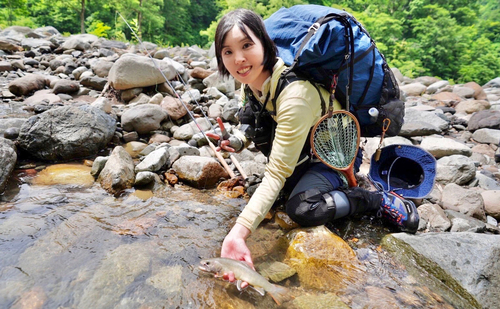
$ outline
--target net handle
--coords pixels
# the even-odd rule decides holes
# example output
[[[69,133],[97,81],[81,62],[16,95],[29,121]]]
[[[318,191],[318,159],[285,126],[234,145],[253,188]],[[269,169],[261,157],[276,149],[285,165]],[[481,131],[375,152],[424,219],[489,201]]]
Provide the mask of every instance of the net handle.
[[[347,111],[341,110],[333,111],[331,117],[329,112],[321,117],[312,129],[310,135],[310,139],[311,149],[314,155],[322,162],[329,167],[344,174],[347,179],[349,187],[357,187],[357,181],[355,177],[353,168],[357,154],[359,150],[360,138],[360,126],[358,121],[355,116],[351,113]],[[352,119],[356,126],[357,135],[356,142],[356,150],[353,157],[350,162],[348,166],[344,167],[339,167],[333,166],[329,163],[323,158],[318,153],[315,146],[314,140],[315,134],[319,125],[324,121],[328,121],[328,118],[332,117],[337,114],[344,114]]]

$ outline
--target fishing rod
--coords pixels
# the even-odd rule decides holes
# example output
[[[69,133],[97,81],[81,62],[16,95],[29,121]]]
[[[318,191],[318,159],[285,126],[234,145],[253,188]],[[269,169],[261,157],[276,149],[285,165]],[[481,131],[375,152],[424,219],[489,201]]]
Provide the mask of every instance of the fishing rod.
[[[190,91],[188,91],[189,95],[191,98],[191,100],[195,102],[204,118],[210,125],[213,132],[216,133],[215,128],[212,124],[203,110],[202,106],[199,103]],[[247,179],[247,176],[244,170],[241,166],[238,161],[233,154],[230,154],[230,158],[231,160],[238,170],[243,178],[243,179]],[[223,133],[225,130],[224,126],[222,122],[218,120],[220,131],[221,129],[221,137],[224,137],[224,133]],[[185,88],[187,85],[181,75],[177,70],[176,72],[178,77],[182,84],[183,84]]]
[[[196,121],[195,117],[191,113],[187,106],[183,101],[178,93],[165,75],[155,60],[151,55],[147,49],[145,51],[147,55],[152,61],[154,65],[158,70],[168,85],[172,90],[175,95],[179,100],[199,130],[207,141],[210,147],[214,152],[216,156],[219,161],[223,166],[228,173],[231,178],[235,178],[236,176],[232,169],[228,165],[222,155],[218,152],[213,144]],[[136,38],[139,43],[139,48],[143,47],[144,45],[142,41],[123,16],[118,12],[117,12]]]

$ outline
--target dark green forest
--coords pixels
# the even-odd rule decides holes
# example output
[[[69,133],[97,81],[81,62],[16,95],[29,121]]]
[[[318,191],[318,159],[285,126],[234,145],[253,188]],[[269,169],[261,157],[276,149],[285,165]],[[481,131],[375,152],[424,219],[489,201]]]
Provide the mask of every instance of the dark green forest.
[[[212,43],[216,23],[226,12],[241,7],[251,9],[266,18],[281,7],[307,3],[324,5],[344,9],[354,15],[365,27],[374,39],[391,66],[399,68],[402,73],[410,77],[429,75],[459,83],[473,81],[482,84],[500,75],[500,0],[310,0],[104,0],[0,0],[0,29],[14,25],[31,27],[52,26],[66,35],[80,33],[90,33],[113,40],[134,41],[133,37],[118,13],[122,14],[143,39],[165,47],[197,45],[206,48]]]

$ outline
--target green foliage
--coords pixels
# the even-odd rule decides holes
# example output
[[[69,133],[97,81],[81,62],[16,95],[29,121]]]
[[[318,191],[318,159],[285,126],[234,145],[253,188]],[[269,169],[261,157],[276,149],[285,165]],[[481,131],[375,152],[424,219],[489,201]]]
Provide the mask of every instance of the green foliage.
[[[91,20],[90,24],[87,28],[87,33],[96,35],[96,36],[100,37],[109,38],[111,27],[104,24],[102,21],[98,20],[93,20],[88,18],[87,21],[88,22]]]
[[[208,47],[213,40],[217,23],[224,14],[237,8],[245,8],[253,10],[264,18],[268,17],[282,6],[289,7],[293,5],[310,3],[343,9],[351,13],[364,25],[391,66],[398,67],[403,74],[412,77],[429,75],[459,82],[475,81],[483,83],[500,75],[500,1],[495,0],[274,0],[53,0],[0,0],[0,27],[4,28],[14,24],[33,28],[50,25],[67,34],[80,33],[83,19],[85,31],[101,37],[123,41],[136,40],[117,12],[122,14],[142,39],[163,46],[187,46],[196,45]]]
[[[26,0],[0,0],[0,27],[6,27],[14,25],[25,26],[30,26],[32,23],[25,16],[27,15],[26,6]]]

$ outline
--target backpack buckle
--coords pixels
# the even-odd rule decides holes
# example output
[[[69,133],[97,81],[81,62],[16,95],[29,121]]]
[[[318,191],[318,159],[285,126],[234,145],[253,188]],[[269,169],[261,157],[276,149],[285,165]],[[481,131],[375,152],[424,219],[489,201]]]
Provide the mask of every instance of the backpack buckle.
[[[313,32],[315,33],[318,29],[319,31],[320,26],[321,26],[320,24],[316,22],[317,23],[315,23],[312,25],[311,26],[308,30],[308,32],[314,31]]]

